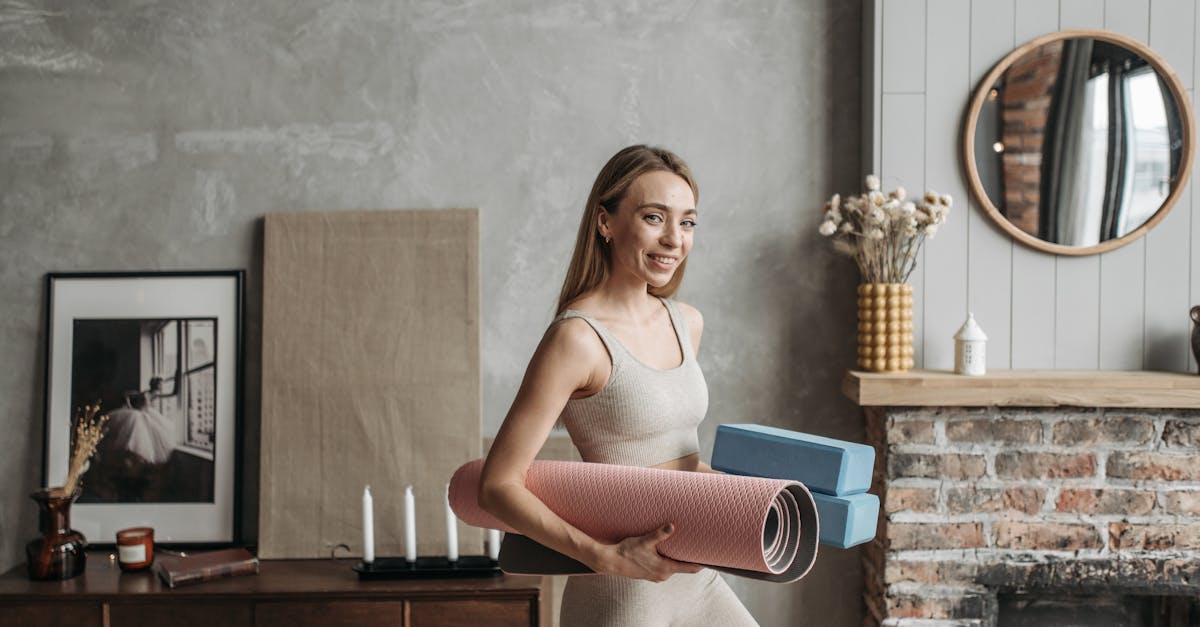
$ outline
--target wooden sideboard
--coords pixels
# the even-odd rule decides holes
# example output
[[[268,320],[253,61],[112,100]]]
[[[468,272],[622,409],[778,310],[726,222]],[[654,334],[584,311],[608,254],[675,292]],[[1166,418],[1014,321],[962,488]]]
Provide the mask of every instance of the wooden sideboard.
[[[227,627],[287,625],[292,626],[392,626],[431,627],[477,625],[536,627],[540,623],[542,578],[517,576],[472,579],[359,582],[350,560],[263,560],[259,575],[226,578],[173,589],[167,588],[152,572],[122,573],[106,552],[89,553],[87,570],[83,576],[60,582],[35,582],[27,580],[23,564],[0,576],[0,625],[7,627],[25,626],[124,627],[171,625],[181,627],[217,625]]]

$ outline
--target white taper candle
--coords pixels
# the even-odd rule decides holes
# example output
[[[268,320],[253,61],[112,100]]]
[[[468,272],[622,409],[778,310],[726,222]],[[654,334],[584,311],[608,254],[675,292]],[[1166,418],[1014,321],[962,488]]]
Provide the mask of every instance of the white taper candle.
[[[406,559],[411,563],[415,562],[417,558],[416,536],[415,529],[415,503],[412,486],[408,485],[405,490],[404,502],[405,506],[404,513],[404,523]]]
[[[498,560],[500,546],[500,534],[499,530],[493,529],[487,529],[487,546],[489,559]]]
[[[457,561],[458,555],[457,519],[450,506],[449,501],[449,484],[446,484],[444,503],[445,507],[446,530],[447,536],[447,556],[450,561]]]
[[[363,561],[366,563],[373,563],[375,555],[373,520],[373,499],[370,490],[369,485],[365,486],[362,498],[363,534]]]

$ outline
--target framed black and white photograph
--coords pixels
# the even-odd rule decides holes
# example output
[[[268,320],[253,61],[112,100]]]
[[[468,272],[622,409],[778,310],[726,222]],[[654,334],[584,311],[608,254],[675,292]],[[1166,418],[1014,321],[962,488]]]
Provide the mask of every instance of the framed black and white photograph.
[[[111,543],[117,530],[133,526],[153,526],[157,543],[216,544],[235,542],[239,475],[238,452],[242,381],[244,271],[105,273],[54,273],[48,275],[45,447],[45,485],[62,485],[68,472],[72,417],[77,407],[98,403],[108,418],[106,433],[82,478],[79,496],[72,508],[71,525],[95,543]]]

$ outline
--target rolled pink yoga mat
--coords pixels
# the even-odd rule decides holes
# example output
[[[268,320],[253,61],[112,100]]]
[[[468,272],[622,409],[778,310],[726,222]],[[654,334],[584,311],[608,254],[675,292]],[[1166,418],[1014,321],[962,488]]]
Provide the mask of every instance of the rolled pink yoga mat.
[[[526,486],[560,517],[596,539],[608,542],[645,534],[669,522],[677,530],[657,547],[661,554],[676,560],[700,564],[741,576],[779,582],[792,582],[806,575],[815,560],[819,535],[815,504],[807,489],[800,483],[785,480],[578,462],[533,461],[527,473]],[[459,467],[450,482],[450,504],[458,518],[470,525],[518,533],[480,508],[476,499],[483,460],[476,460]],[[563,561],[578,563],[531,541],[521,544],[521,555],[509,560],[502,551],[501,567],[510,572],[563,574]],[[546,560],[544,570],[531,563],[530,545],[542,550]],[[577,573],[588,572],[582,566],[566,570]]]

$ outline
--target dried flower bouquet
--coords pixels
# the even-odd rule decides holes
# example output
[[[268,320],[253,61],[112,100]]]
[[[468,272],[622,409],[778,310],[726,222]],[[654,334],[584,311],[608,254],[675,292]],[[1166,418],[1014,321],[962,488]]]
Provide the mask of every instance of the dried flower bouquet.
[[[866,192],[858,196],[849,196],[843,199],[837,193],[823,206],[824,218],[819,228],[819,234],[833,238],[835,249],[854,257],[860,271],[863,283],[906,283],[915,266],[917,255],[926,238],[932,238],[945,221],[952,204],[951,196],[929,191],[917,201],[906,200],[905,191],[901,186],[886,194],[880,190],[880,181],[875,175],[867,175],[866,180]]]
[[[79,487],[80,480],[87,469],[87,465],[107,431],[107,422],[109,418],[107,414],[99,414],[99,401],[93,405],[86,405],[77,409],[72,425],[72,435],[70,443],[70,458],[67,479],[61,488],[51,488],[51,492],[55,493],[60,489],[64,495],[72,495]]]

